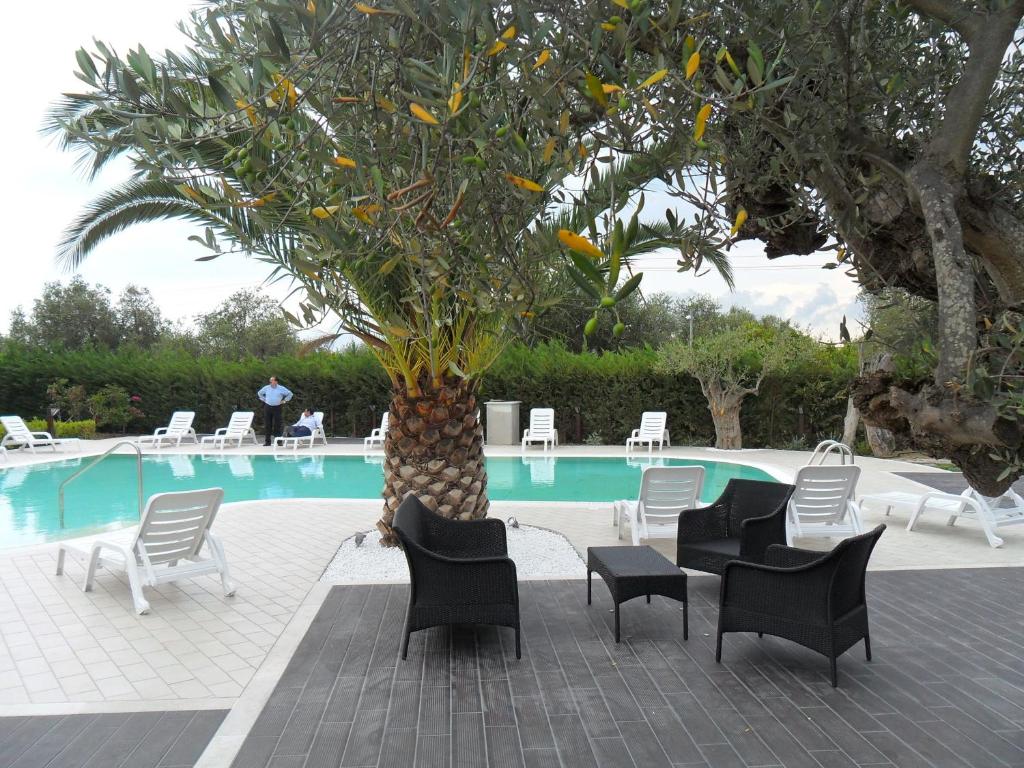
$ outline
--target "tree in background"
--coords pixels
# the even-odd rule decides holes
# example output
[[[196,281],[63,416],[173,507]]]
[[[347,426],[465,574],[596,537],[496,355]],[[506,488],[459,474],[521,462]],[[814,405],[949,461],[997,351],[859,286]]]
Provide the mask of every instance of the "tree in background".
[[[691,375],[699,382],[713,419],[716,435],[716,449],[742,449],[741,410],[744,399],[750,395],[757,395],[764,378],[802,363],[810,354],[815,342],[794,329],[770,317],[758,323],[746,321],[727,323],[721,329],[695,337],[692,345],[686,340],[675,340],[662,347],[658,354],[657,370],[666,373]]]
[[[84,349],[115,349],[126,343],[144,349],[150,348],[160,340],[166,325],[148,289],[130,285],[125,288],[115,305],[111,303],[110,291],[102,285],[90,286],[81,276],[75,276],[66,284],[52,282],[45,284],[41,296],[34,300],[31,312],[27,316],[20,307],[12,312],[8,337],[13,342],[55,351],[72,351]]]
[[[195,330],[193,338],[202,354],[235,360],[251,357],[263,359],[283,354],[292,354],[298,351],[299,341],[294,328],[284,317],[276,301],[256,290],[244,289],[234,293],[213,311],[195,316]]]
[[[141,349],[150,349],[160,341],[166,334],[168,326],[148,289],[130,284],[122,292],[114,309],[119,335],[119,344],[134,346]]]

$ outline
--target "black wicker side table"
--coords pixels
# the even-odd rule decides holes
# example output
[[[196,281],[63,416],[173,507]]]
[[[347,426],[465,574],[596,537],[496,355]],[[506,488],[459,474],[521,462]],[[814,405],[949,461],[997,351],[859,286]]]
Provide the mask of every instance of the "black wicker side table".
[[[609,589],[615,605],[615,642],[620,642],[620,604],[633,598],[646,594],[648,604],[653,593],[683,602],[683,639],[688,639],[687,575],[669,560],[649,546],[610,546],[605,547],[588,547],[587,575],[588,579],[588,605],[592,603],[592,573],[596,571],[602,577]]]

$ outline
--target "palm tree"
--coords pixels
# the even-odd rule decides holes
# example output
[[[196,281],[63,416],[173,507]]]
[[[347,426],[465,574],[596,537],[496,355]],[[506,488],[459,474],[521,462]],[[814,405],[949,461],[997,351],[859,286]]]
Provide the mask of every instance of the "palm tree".
[[[479,0],[455,7],[444,0],[419,9],[337,5],[329,0],[290,0],[273,5],[247,0],[212,4],[183,27],[193,42],[188,53],[155,60],[141,47],[122,58],[100,43],[96,53],[78,51],[79,75],[91,88],[85,94],[67,95],[51,112],[48,127],[67,149],[80,150],[91,174],[116,157],[128,154],[138,171],[134,178],[97,198],[69,228],[60,248],[64,263],[74,268],[105,238],[136,224],[167,218],[185,219],[205,228],[199,240],[215,259],[230,247],[270,264],[273,276],[291,276],[306,293],[295,321],[312,323],[334,313],[341,332],[356,336],[375,353],[394,385],[386,441],[383,540],[394,543],[389,521],[404,494],[415,492],[430,508],[450,518],[470,519],[486,515],[488,502],[476,392],[479,380],[506,344],[510,322],[531,317],[554,299],[543,294],[554,273],[568,271],[599,309],[609,309],[639,286],[638,274],[623,281],[632,255],[679,243],[684,233],[677,223],[626,226],[615,219],[630,185],[656,174],[657,152],[638,150],[603,177],[595,168],[608,159],[601,126],[610,119],[629,120],[643,109],[608,106],[596,75],[588,74],[589,94],[569,85],[582,69],[603,67],[602,48],[622,43],[593,37],[587,4],[566,5],[556,25],[519,7],[517,15]],[[598,180],[571,200],[561,188],[563,180],[573,176]],[[643,79],[625,69],[613,72],[625,84]],[[599,236],[595,214],[608,210],[604,237]],[[657,145],[641,133],[637,147]]]

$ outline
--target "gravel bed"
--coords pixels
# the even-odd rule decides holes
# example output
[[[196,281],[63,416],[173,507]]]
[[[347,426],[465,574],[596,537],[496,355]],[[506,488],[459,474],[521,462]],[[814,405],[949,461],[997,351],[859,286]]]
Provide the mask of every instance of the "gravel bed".
[[[526,526],[515,528],[506,526],[509,556],[516,564],[518,578],[523,579],[551,579],[586,578],[585,562],[563,535],[541,528]],[[408,566],[400,548],[387,548],[379,546],[380,536],[378,530],[367,531],[360,547],[356,545],[356,536],[345,539],[321,577],[321,581],[334,584],[357,583],[390,583],[409,582]]]

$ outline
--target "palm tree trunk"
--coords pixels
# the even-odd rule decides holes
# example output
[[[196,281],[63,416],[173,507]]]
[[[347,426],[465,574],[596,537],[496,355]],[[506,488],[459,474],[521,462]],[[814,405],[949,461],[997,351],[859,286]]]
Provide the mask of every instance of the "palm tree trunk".
[[[397,540],[391,528],[394,513],[405,496],[412,492],[430,509],[447,518],[465,520],[485,517],[489,506],[486,490],[487,482],[483,451],[483,432],[473,384],[462,381],[452,381],[433,391],[424,390],[417,396],[409,396],[404,389],[394,391],[390,409],[389,426],[384,445],[384,514],[376,526],[382,532],[382,545],[395,546]]]

